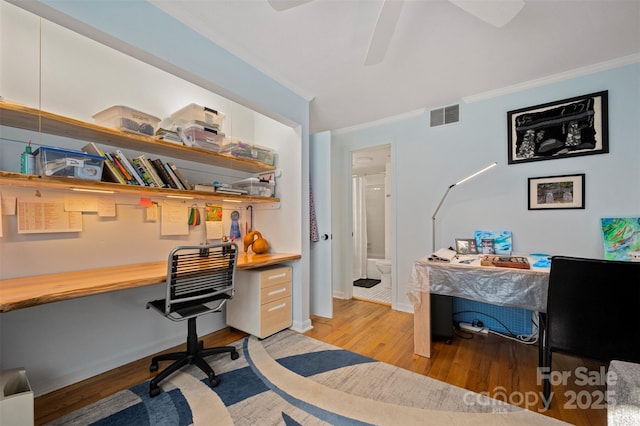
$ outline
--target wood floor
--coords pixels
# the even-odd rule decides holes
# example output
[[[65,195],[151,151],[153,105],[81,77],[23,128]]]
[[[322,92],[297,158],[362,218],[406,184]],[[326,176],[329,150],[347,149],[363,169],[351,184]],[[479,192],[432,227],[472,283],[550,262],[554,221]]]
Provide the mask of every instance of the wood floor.
[[[530,346],[493,335],[457,335],[450,345],[436,340],[432,346],[432,359],[413,355],[413,315],[391,310],[389,306],[365,301],[334,299],[334,319],[312,318],[314,328],[305,335],[414,372],[524,407],[534,411],[541,411],[540,388],[536,381],[537,346]],[[153,375],[148,370],[151,356],[35,399],[35,425],[40,425],[107,396],[148,379]],[[605,386],[579,387],[571,377],[566,385],[553,386],[554,397],[551,408],[543,414],[577,425],[606,426],[606,409],[576,408],[593,405]],[[594,361],[554,354],[554,370],[574,372],[577,367],[586,366],[589,371],[598,371],[600,365]],[[224,329],[204,337],[206,346],[224,345],[242,338],[247,334],[235,330]]]

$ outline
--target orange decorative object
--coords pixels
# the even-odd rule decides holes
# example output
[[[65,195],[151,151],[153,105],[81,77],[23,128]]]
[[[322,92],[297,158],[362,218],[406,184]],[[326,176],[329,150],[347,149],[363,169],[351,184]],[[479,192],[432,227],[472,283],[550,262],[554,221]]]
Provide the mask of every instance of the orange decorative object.
[[[250,246],[254,253],[259,254],[266,253],[269,249],[269,245],[266,239],[263,238],[260,232],[256,231],[250,231],[244,238],[244,252],[246,253]],[[255,238],[257,235],[257,239]]]

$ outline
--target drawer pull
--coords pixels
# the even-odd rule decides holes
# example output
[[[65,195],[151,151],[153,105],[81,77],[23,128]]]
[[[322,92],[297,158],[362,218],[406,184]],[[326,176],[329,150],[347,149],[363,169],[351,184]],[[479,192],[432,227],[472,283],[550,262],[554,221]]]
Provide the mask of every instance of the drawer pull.
[[[288,290],[285,288],[282,288],[268,292],[268,296],[276,295],[277,294],[284,293]]]
[[[281,303],[281,304],[268,308],[267,311],[270,312],[280,309],[281,309],[287,306],[286,303]]]
[[[286,276],[286,273],[279,273],[281,274],[271,275],[273,276],[268,276],[267,279],[270,280],[278,278],[281,278]]]

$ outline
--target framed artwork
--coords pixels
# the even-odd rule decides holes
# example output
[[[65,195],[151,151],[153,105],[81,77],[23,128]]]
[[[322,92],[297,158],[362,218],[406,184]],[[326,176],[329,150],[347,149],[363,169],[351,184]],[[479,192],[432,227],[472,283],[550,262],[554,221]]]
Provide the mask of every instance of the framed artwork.
[[[633,260],[630,253],[640,252],[640,217],[627,217],[623,218],[601,218],[601,227],[604,249],[605,259],[610,260]]]
[[[568,175],[528,178],[528,210],[534,210],[563,209],[585,209],[585,174],[577,174],[573,175]]]
[[[507,112],[508,124],[508,164],[512,164],[577,156],[608,153],[609,149],[608,136],[608,91],[594,93],[511,111]]]
[[[474,237],[476,241],[476,244],[482,254],[512,255],[512,235],[511,231],[488,231],[480,230],[474,232]]]
[[[475,239],[461,239],[455,238],[456,246],[456,250],[457,254],[468,255],[474,254],[478,254],[478,250]]]

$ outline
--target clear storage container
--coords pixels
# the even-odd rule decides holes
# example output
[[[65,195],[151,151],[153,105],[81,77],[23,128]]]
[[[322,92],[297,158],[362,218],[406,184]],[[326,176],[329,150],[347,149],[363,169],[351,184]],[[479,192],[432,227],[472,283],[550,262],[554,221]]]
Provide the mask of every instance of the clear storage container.
[[[97,123],[104,126],[114,128],[125,131],[138,133],[153,136],[160,121],[160,119],[149,114],[124,106],[113,106],[97,113],[92,116]]]
[[[173,113],[170,117],[173,121],[196,122],[200,124],[218,129],[222,126],[225,116],[222,112],[203,106],[192,103]]]
[[[244,158],[262,162],[269,165],[274,165],[274,151],[268,148],[258,145],[243,142],[234,138],[225,138],[225,139],[221,148],[220,153],[240,158]]]
[[[232,188],[246,190],[248,195],[257,196],[270,197],[274,197],[275,187],[275,182],[271,181],[265,181],[258,178],[248,178],[232,183]]]
[[[198,125],[194,123],[190,123],[186,127],[182,129],[186,138],[185,144],[189,146],[193,146],[214,151],[219,153],[224,138],[224,134],[215,129]]]
[[[86,153],[79,151],[75,151],[45,146],[41,146],[34,152],[36,165],[36,171],[38,175],[49,177],[53,176],[58,177],[68,177],[99,181],[102,176],[102,171],[104,163],[104,158],[100,156]]]

